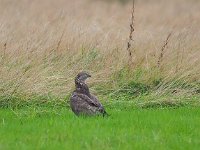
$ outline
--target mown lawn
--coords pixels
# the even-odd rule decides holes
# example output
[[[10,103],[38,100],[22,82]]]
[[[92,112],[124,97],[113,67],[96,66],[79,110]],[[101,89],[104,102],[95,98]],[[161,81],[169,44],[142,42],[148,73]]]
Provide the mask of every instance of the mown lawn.
[[[160,109],[126,109],[122,110],[118,109],[107,109],[111,116],[106,118],[100,117],[93,117],[87,118],[74,116],[73,113],[66,108],[58,109],[35,107],[37,108],[24,108],[16,110],[4,109],[0,109],[0,150],[13,149],[73,149],[71,150],[80,149],[105,150],[128,149],[132,150],[135,149],[182,149],[199,149],[200,145],[200,109],[197,107],[183,107],[174,109],[170,108]]]

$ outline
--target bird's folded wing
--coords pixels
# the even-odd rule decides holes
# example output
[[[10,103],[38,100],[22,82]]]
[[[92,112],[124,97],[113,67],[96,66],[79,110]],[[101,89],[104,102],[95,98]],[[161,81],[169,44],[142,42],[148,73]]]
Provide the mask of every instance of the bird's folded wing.
[[[102,105],[97,98],[97,97],[91,94],[91,97],[92,101],[93,101],[99,105],[99,106],[103,106]]]
[[[76,96],[77,96],[91,105],[98,107],[102,106],[101,105],[101,104],[91,99],[91,98],[84,94],[78,94],[77,92]]]

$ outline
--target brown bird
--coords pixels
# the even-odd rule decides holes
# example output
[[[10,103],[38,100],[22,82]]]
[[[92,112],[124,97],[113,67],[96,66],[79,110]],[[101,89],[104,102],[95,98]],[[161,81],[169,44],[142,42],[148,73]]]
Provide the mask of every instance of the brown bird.
[[[70,99],[70,106],[72,110],[77,116],[82,115],[90,116],[95,115],[100,115],[102,114],[103,116],[108,115],[105,110],[103,106],[95,96],[91,94],[87,85],[85,82],[87,78],[91,77],[92,76],[85,72],[81,72],[76,76],[75,80],[75,84],[76,88],[73,92]]]

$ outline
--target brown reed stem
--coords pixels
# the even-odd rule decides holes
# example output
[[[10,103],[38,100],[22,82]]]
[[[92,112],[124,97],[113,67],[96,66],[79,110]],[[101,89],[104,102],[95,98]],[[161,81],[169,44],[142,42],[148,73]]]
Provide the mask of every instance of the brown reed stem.
[[[56,48],[56,52],[60,53],[59,52],[59,49],[64,35],[65,33],[65,29],[64,29],[59,40]]]
[[[2,58],[3,64],[6,56],[7,43],[5,41],[4,45]]]
[[[177,54],[176,58],[177,62],[176,64],[175,73],[177,73],[178,72],[180,67],[179,66],[180,51],[180,42],[179,42],[177,50]]]
[[[159,56],[157,64],[158,68],[160,68],[162,60],[163,60],[164,55],[164,51],[166,48],[169,42],[170,36],[171,38],[172,33],[170,32],[167,37],[165,41],[163,46],[162,47],[160,52],[160,56]]]
[[[5,43],[4,46],[4,58],[5,56],[7,47],[7,43]]]
[[[129,64],[132,64],[132,54],[131,47],[133,42],[134,42],[133,36],[134,30],[135,32],[134,25],[134,21],[135,17],[134,19],[135,5],[135,0],[133,0],[132,10],[131,15],[130,30],[129,39],[127,45],[127,49],[129,57]]]

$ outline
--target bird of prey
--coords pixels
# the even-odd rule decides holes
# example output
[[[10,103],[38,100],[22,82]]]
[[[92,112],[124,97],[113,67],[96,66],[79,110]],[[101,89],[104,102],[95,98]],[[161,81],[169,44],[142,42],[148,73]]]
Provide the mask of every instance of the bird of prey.
[[[82,115],[87,116],[99,115],[103,115],[103,116],[107,115],[107,114],[103,106],[94,95],[91,94],[87,85],[85,81],[86,81],[87,77],[88,78],[92,76],[85,72],[81,72],[76,76],[75,81],[75,87],[76,87],[72,94],[70,98],[70,106],[73,112],[78,116]]]

